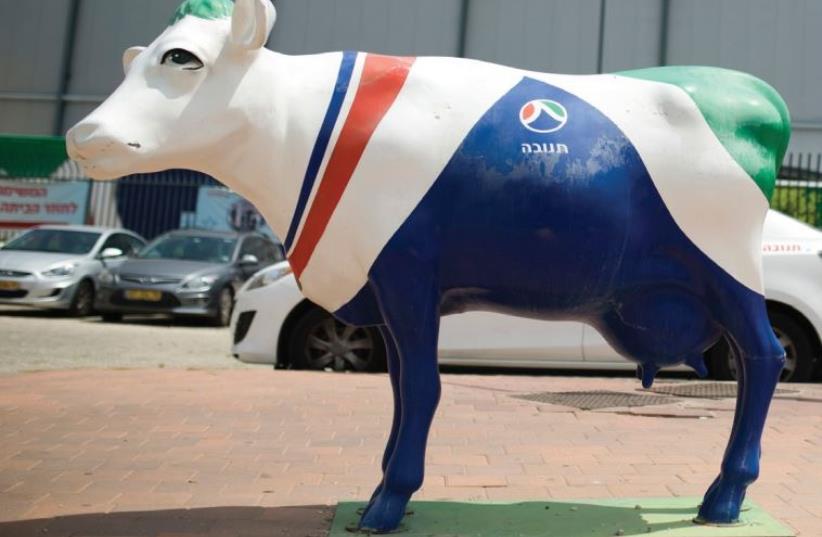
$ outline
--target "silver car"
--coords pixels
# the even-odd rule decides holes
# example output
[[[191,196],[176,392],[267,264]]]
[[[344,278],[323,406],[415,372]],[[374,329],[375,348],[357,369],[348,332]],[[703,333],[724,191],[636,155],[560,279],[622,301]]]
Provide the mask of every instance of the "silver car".
[[[103,269],[117,266],[145,245],[145,240],[128,230],[87,226],[41,226],[23,233],[0,248],[0,303],[66,310],[77,316],[86,316],[93,312],[94,296],[97,289],[97,277]]]
[[[194,229],[169,232],[155,239],[136,256],[115,269],[101,272],[99,290],[94,307],[102,314],[105,321],[117,321],[125,314],[168,314],[176,316],[195,316],[209,319],[214,326],[225,326],[229,324],[235,293],[247,279],[261,268],[284,259],[282,245],[259,233],[206,231]]]

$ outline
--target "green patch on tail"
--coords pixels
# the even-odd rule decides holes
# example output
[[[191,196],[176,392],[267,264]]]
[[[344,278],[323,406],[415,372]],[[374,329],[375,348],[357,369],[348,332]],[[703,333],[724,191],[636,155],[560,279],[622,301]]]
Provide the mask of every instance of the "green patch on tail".
[[[173,25],[188,15],[204,19],[213,19],[226,18],[231,16],[234,8],[234,4],[233,0],[185,0],[177,9],[170,21],[169,26]]]
[[[700,110],[707,123],[730,154],[751,177],[769,201],[773,195],[778,171],[786,152],[791,133],[790,118],[787,106],[781,97],[770,85],[750,75],[735,71],[709,67],[659,67],[617,73],[623,76],[673,84],[687,92]]]

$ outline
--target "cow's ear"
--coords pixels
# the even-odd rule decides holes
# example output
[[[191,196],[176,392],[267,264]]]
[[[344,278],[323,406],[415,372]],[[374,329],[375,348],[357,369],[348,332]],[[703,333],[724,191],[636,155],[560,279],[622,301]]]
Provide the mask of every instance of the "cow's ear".
[[[124,72],[127,74],[133,61],[146,47],[135,46],[129,48],[124,52],[122,60]]]
[[[276,20],[276,11],[270,0],[235,0],[235,5],[232,17],[232,40],[236,45],[249,50],[260,49],[265,45]]]

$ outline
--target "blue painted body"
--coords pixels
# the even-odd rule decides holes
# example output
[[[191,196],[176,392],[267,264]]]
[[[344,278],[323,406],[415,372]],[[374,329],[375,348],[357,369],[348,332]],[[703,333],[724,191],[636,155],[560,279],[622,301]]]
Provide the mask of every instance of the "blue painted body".
[[[385,475],[360,523],[363,529],[387,531],[398,526],[410,495],[421,486],[427,433],[440,394],[436,362],[436,343],[440,315],[471,310],[487,310],[541,319],[573,319],[593,324],[618,351],[642,365],[643,383],[649,386],[658,368],[686,362],[702,372],[702,353],[725,334],[737,351],[743,373],[740,409],[721,475],[708,493],[701,515],[708,521],[727,522],[737,519],[745,488],[758,474],[759,442],[770,398],[782,366],[783,352],[770,329],[763,297],[740,284],[700,251],[674,222],[636,150],[622,132],[603,114],[575,96],[537,80],[527,78],[499,101],[476,125],[423,200],[382,251],[371,269],[368,284],[351,302],[334,314],[350,324],[384,326],[395,399],[395,419],[383,464]],[[525,128],[518,115],[523,104],[535,98],[556,100],[566,108],[569,122],[553,133],[541,134]],[[536,147],[555,153],[527,151]]]

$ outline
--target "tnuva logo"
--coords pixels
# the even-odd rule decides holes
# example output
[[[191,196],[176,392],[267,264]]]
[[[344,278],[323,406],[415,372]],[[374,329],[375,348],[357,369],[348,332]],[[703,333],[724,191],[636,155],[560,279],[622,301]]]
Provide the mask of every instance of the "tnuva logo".
[[[565,107],[556,101],[544,99],[530,101],[523,106],[520,111],[520,120],[524,127],[533,132],[544,134],[550,133],[558,131],[564,127],[568,120],[568,113]]]

